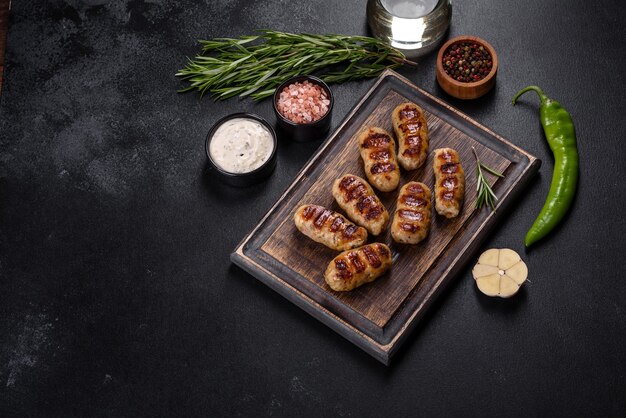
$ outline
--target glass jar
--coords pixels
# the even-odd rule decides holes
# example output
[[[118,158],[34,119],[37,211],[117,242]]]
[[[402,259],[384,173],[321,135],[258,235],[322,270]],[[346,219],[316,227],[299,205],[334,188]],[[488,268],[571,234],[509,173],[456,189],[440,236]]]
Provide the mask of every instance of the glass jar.
[[[367,7],[367,18],[370,29],[375,37],[384,41],[403,52],[409,58],[415,58],[426,54],[434,50],[443,39],[450,23],[452,11],[452,6],[450,0],[368,0]]]

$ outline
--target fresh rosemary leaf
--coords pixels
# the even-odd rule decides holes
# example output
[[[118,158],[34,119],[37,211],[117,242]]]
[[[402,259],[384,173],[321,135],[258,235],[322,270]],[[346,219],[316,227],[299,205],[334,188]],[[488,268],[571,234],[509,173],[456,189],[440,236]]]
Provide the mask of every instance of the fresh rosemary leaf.
[[[272,95],[277,87],[284,81],[294,76],[315,74],[328,83],[338,83],[364,78],[377,77],[385,68],[396,68],[402,65],[418,65],[406,59],[403,53],[379,40],[363,36],[301,34],[264,30],[258,35],[236,38],[217,38],[210,40],[199,40],[203,52],[189,61],[186,67],[175,74],[189,84],[178,92],[196,90],[202,95],[208,93],[218,100],[236,96],[250,96],[256,101]]]
[[[476,161],[477,191],[476,208],[479,209],[484,205],[490,206],[493,211],[495,211],[495,204],[498,200],[487,180],[482,170],[484,170],[493,175],[502,178],[504,175],[487,166],[481,162],[474,147],[472,148]]]

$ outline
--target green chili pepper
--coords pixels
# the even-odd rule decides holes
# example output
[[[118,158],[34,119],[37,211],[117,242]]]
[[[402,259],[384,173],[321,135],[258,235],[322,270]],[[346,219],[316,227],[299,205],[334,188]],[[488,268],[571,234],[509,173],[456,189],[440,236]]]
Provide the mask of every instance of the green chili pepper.
[[[517,93],[512,100],[513,106],[520,96],[530,90],[537,92],[541,101],[540,110],[540,119],[548,143],[553,153],[555,161],[551,186],[545,203],[540,213],[525,237],[525,245],[528,247],[548,234],[560,222],[573,202],[577,187],[579,159],[577,150],[575,130],[570,114],[556,101],[548,98],[538,86],[528,86]]]

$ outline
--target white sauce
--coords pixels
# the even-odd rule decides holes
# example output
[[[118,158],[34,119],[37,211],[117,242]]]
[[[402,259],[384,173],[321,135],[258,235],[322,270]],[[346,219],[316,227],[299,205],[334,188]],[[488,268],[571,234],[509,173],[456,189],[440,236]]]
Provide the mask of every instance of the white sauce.
[[[210,154],[213,160],[222,170],[233,173],[244,173],[252,171],[258,168],[270,158],[274,145],[272,135],[266,127],[256,120],[245,118],[234,118],[220,125],[211,138],[209,149]]]

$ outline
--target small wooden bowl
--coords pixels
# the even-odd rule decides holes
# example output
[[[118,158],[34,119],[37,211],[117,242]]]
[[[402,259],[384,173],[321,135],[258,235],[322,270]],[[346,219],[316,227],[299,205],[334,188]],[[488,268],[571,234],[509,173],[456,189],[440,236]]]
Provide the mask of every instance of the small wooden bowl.
[[[482,39],[474,36],[463,35],[448,40],[440,49],[437,57],[436,70],[436,74],[437,80],[442,89],[452,96],[461,99],[474,99],[482,96],[488,92],[495,84],[498,65],[498,59],[495,50],[489,43]],[[485,78],[475,82],[461,82],[454,79],[447,74],[444,69],[442,60],[445,52],[451,45],[460,42],[474,42],[479,44],[486,48],[492,58],[492,68]]]

